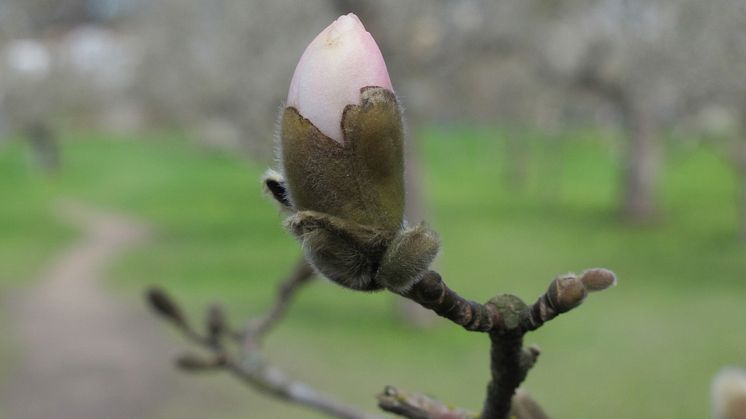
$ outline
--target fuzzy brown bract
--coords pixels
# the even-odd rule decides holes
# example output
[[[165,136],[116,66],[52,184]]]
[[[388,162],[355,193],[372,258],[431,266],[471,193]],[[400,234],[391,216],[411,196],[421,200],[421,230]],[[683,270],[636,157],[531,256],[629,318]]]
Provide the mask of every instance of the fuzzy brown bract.
[[[302,243],[307,260],[323,275],[345,287],[361,290],[375,290],[387,288],[400,292],[411,287],[428,267],[437,254],[439,242],[436,234],[425,226],[406,227],[404,220],[403,133],[400,109],[394,93],[380,87],[361,88],[361,102],[357,105],[347,105],[342,116],[343,143],[338,142],[323,134],[294,108],[288,107],[283,111],[280,140],[282,175],[273,172],[265,178],[265,184],[274,197],[292,213],[286,221],[286,228]]]

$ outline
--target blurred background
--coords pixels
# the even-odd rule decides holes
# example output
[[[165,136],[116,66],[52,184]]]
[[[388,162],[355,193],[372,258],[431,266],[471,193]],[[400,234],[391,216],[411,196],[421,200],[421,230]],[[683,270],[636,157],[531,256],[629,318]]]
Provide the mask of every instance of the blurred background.
[[[710,380],[725,365],[746,365],[746,5],[742,0],[459,0],[300,1],[190,0],[0,0],[0,418],[315,418],[319,415],[263,397],[218,373],[195,377],[173,372],[172,357],[187,346],[149,313],[140,298],[146,286],[157,284],[171,291],[195,317],[212,301],[223,301],[236,324],[269,308],[276,285],[298,257],[298,245],[281,227],[282,214],[262,193],[258,177],[273,164],[273,131],[296,63],[307,43],[340,14],[356,12],[380,45],[408,122],[409,221],[428,220],[442,236],[443,250],[436,265],[452,289],[480,302],[505,291],[533,301],[557,274],[599,265],[619,274],[620,285],[526,338],[544,350],[524,386],[556,418],[701,418],[710,416]],[[375,396],[387,383],[431,394],[452,405],[479,409],[488,377],[488,340],[422,314],[387,294],[354,293],[320,281],[303,290],[284,323],[268,338],[267,354],[293,376],[374,412]]]

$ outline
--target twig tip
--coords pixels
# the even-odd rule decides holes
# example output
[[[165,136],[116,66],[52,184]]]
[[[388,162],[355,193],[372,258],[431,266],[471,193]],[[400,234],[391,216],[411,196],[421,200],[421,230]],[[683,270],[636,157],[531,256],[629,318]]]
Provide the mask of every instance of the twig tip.
[[[617,278],[613,271],[603,268],[594,268],[585,271],[581,276],[581,281],[589,292],[600,291],[617,285]]]
[[[157,287],[151,287],[146,292],[146,300],[151,308],[158,314],[167,319],[174,322],[179,325],[185,325],[185,318],[181,310],[172,298],[163,290]]]

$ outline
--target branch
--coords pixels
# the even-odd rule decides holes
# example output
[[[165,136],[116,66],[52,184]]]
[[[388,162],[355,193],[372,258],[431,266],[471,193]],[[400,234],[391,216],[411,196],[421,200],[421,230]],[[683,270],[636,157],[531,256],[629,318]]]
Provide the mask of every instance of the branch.
[[[399,294],[410,299],[470,331],[522,334],[537,329],[551,319],[580,305],[584,300],[589,292],[602,290],[616,284],[616,277],[612,272],[604,269],[593,269],[585,271],[579,278],[574,274],[560,275],[552,281],[548,290],[532,305],[527,307],[519,298],[511,295],[500,295],[493,298],[484,305],[464,298],[448,287],[437,272],[429,271],[409,291]]]
[[[385,411],[399,415],[407,418],[416,419],[477,419],[480,415],[460,408],[447,406],[439,401],[424,395],[404,392],[392,386],[386,386],[383,392],[377,396],[380,408]]]
[[[525,392],[516,391],[538,358],[539,350],[535,346],[523,347],[523,335],[537,329],[553,318],[580,305],[590,292],[606,289],[616,283],[616,277],[612,272],[602,269],[591,269],[579,276],[568,274],[554,278],[547,291],[529,306],[513,295],[499,295],[482,304],[464,298],[448,287],[437,272],[429,271],[409,291],[398,293],[471,331],[487,333],[491,340],[491,379],[487,387],[487,394],[482,413],[476,414],[465,409],[448,406],[430,397],[402,392],[390,386],[378,397],[379,407],[388,412],[412,419],[506,419],[510,416],[520,419],[547,419],[548,417]],[[161,290],[151,288],[147,297],[152,308],[179,329],[188,340],[212,353],[209,358],[188,354],[178,358],[177,365],[186,371],[226,370],[251,387],[277,398],[308,407],[333,417],[349,419],[365,419],[377,417],[335,400],[298,381],[294,381],[264,359],[259,348],[266,334],[281,320],[297,291],[313,277],[313,269],[302,259],[294,270],[280,286],[275,303],[265,315],[249,322],[241,333],[232,332],[220,306],[214,305],[208,310],[205,335],[195,330],[177,304]],[[228,339],[238,348],[232,351],[225,344]]]
[[[206,321],[206,330],[204,334],[196,330],[175,301],[162,290],[151,288],[147,293],[147,301],[157,314],[172,323],[191,343],[208,351],[211,355],[205,356],[188,353],[177,358],[177,366],[183,370],[193,372],[200,372],[221,369],[226,370],[248,386],[273,397],[310,408],[332,417],[344,419],[373,419],[379,417],[342,403],[329,396],[316,391],[312,387],[288,377],[283,371],[269,363],[260,351],[261,344],[267,332],[271,330],[283,316],[297,291],[313,277],[313,271],[305,261],[301,259],[294,270],[280,286],[274,305],[261,317],[247,323],[246,329],[239,333],[232,331],[220,306],[212,305],[207,312]]]
[[[361,411],[354,407],[343,404],[331,397],[316,391],[312,387],[288,377],[279,369],[270,365],[255,353],[248,353],[240,358],[227,360],[225,367],[235,376],[248,385],[255,389],[280,399],[307,407],[337,418],[348,419],[372,419],[380,417]]]
[[[488,332],[491,342],[491,380],[487,388],[487,394],[481,418],[486,419],[508,419],[516,391],[538,358],[539,350],[534,346],[523,348],[523,335],[537,329],[559,315],[580,306],[590,292],[603,290],[616,284],[616,277],[612,272],[604,269],[590,269],[581,275],[567,274],[554,279],[545,293],[533,305],[527,305],[518,297],[507,294],[494,297],[484,304],[465,299],[448,287],[437,272],[430,271],[409,290],[401,294],[470,331]],[[534,401],[527,405],[524,397],[521,407],[525,408],[527,416],[541,418],[543,413]],[[411,409],[387,410],[409,418],[419,418]],[[410,407],[417,403],[404,404]]]
[[[279,286],[276,298],[273,306],[263,317],[256,319],[251,319],[247,324],[241,336],[244,339],[250,339],[254,341],[261,341],[267,332],[271,330],[284,316],[297,291],[304,285],[314,278],[314,271],[304,258],[300,258],[292,272]]]
[[[425,395],[409,393],[398,389],[392,386],[386,386],[383,393],[378,396],[379,406],[382,410],[412,419],[480,419],[480,414],[460,408],[448,406],[439,401]],[[550,419],[539,405],[524,391],[518,390],[512,400],[511,417],[517,419]]]

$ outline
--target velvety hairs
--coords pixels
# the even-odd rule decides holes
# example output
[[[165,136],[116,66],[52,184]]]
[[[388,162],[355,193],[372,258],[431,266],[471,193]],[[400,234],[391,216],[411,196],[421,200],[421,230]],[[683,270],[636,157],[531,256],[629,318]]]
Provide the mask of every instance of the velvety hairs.
[[[400,109],[394,93],[381,87],[365,87],[360,91],[360,104],[346,106],[341,119],[344,136],[341,143],[326,136],[292,106],[284,110],[281,126],[281,158],[284,180],[276,172],[264,180],[273,197],[292,212],[284,225],[301,242],[307,259],[319,273],[345,287],[369,291],[387,288],[400,292],[409,288],[422,276],[438,253],[439,244],[438,235],[424,225],[408,228],[404,226],[403,134]]]

